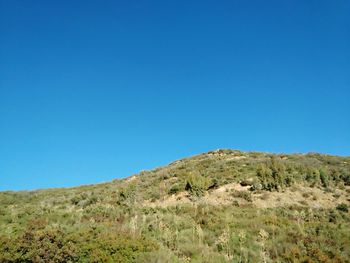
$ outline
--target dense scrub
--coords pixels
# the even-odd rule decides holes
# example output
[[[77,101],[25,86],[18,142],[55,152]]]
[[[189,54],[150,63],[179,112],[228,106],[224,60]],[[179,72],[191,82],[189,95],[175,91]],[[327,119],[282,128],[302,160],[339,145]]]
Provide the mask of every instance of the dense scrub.
[[[345,189],[349,194],[350,158],[327,156],[318,154],[296,155],[276,155],[257,153],[246,153],[228,150],[220,150],[175,162],[167,166],[139,174],[124,180],[117,180],[110,183],[67,189],[57,189],[26,192],[0,192],[0,262],[350,262],[350,235],[349,196],[344,203],[336,204],[332,208],[318,207],[309,207],[304,205],[261,209],[251,205],[251,193],[266,193],[277,191],[281,192],[294,186],[302,184],[336,194],[335,189]],[[233,182],[237,182],[250,186],[250,192],[233,191],[228,194],[246,201],[244,205],[236,203],[221,205],[213,205],[205,201],[204,197],[211,191]],[[185,192],[190,197],[191,203],[178,203],[167,206],[151,206],[152,202],[164,200],[170,196]]]

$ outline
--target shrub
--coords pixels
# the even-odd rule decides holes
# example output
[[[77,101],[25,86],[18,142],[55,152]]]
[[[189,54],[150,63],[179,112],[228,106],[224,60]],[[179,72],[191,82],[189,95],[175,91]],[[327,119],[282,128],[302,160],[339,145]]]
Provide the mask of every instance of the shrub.
[[[170,194],[176,194],[182,190],[180,185],[179,184],[175,184],[170,188],[169,193]]]
[[[323,187],[328,187],[329,185],[329,179],[328,175],[324,169],[321,169],[319,173],[321,182]]]
[[[345,185],[350,186],[350,173],[346,173],[345,171],[342,171],[342,175],[341,176],[343,180]]]
[[[210,180],[207,178],[203,176],[198,173],[194,174],[196,175],[193,174],[190,176],[186,182],[185,189],[187,191],[193,196],[199,197],[203,196],[205,192],[208,188],[210,184]]]
[[[344,203],[337,205],[336,209],[342,212],[343,212],[347,213],[349,209],[348,210],[348,205]]]
[[[305,198],[309,198],[312,194],[311,192],[305,192],[301,195]]]
[[[121,233],[103,231],[86,229],[75,233],[68,233],[58,229],[52,229],[43,231],[28,230],[22,235],[16,238],[11,239],[0,236],[1,247],[0,248],[0,262],[93,262],[135,262],[137,256],[143,253],[159,250],[155,243],[144,238],[137,238]]]
[[[241,198],[249,202],[252,202],[252,197],[251,192],[245,191],[237,191],[233,190],[231,194],[232,196],[237,198]]]

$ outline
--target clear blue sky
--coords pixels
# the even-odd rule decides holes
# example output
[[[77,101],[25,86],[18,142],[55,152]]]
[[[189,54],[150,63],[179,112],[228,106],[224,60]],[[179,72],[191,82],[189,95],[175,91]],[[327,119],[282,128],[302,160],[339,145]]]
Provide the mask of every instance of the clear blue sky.
[[[107,181],[166,164],[176,159],[219,148],[277,152],[318,152],[350,156],[350,2],[346,0],[332,1],[163,1],[38,1],[0,0],[0,190],[12,190],[70,186]]]

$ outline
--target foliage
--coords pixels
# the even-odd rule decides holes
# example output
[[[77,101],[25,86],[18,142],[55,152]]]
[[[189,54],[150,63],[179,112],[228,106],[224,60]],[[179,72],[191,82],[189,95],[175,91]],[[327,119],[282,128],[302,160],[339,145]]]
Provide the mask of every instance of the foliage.
[[[350,262],[350,256],[350,216],[348,212],[350,189],[350,158],[313,154],[276,155],[260,153],[247,153],[231,150],[218,150],[174,162],[167,166],[143,172],[125,180],[116,180],[109,183],[65,189],[57,189],[23,192],[0,192],[0,262]],[[299,194],[306,200],[316,199],[322,205],[318,207],[304,206],[291,206],[268,208],[253,207],[254,196],[260,194],[263,202],[268,202],[270,196],[292,190],[299,185],[310,187],[337,197],[340,201],[331,207],[323,207],[321,202],[310,191]],[[237,199],[239,203],[207,203],[208,195],[231,183],[250,188],[251,191],[227,190],[227,197]],[[182,196],[189,196],[187,202],[177,202],[165,205],[168,199],[172,200]],[[348,193],[345,197],[338,193]]]
[[[336,207],[337,210],[347,213],[349,210],[348,205],[344,203],[340,204]]]

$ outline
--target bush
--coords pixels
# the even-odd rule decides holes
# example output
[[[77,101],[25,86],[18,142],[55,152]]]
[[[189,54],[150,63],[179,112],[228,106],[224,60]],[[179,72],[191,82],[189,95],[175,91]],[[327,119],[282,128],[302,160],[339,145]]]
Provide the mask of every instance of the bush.
[[[239,198],[241,198],[249,202],[252,202],[252,197],[251,192],[245,191],[232,191],[231,195],[234,197]]]
[[[208,188],[210,184],[210,180],[207,178],[203,176],[198,173],[194,174],[196,175],[192,174],[186,182],[185,189],[185,190],[189,192],[192,196],[201,197],[203,196],[205,192]]]
[[[176,194],[182,190],[180,185],[179,184],[174,184],[171,188],[170,187],[169,194],[173,195],[171,194]]]
[[[328,187],[329,185],[329,179],[328,175],[325,170],[321,169],[319,173],[321,182],[323,187]]]
[[[68,233],[58,229],[53,229],[44,231],[28,230],[22,235],[16,238],[17,239],[0,236],[1,247],[0,248],[0,262],[93,262],[135,262],[137,256],[141,254],[158,250],[158,246],[155,243],[144,238],[135,238],[124,233],[111,232],[94,230],[85,230],[74,233]]]
[[[343,212],[347,213],[349,209],[348,210],[348,205],[344,203],[340,204],[335,208],[338,210],[342,212]]]
[[[254,181],[253,180],[245,179],[241,181],[240,184],[240,185],[244,187],[245,186],[250,186],[254,185]]]

